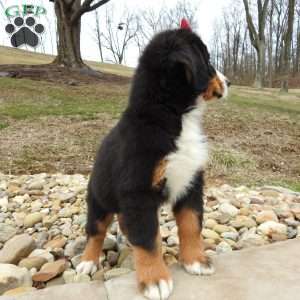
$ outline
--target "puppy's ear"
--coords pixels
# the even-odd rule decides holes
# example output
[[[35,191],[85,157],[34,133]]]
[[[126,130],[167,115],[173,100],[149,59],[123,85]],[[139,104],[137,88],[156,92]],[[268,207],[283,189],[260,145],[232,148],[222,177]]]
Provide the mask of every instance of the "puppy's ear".
[[[172,54],[170,59],[173,66],[177,67],[178,68],[183,72],[182,76],[186,79],[187,83],[191,84],[195,84],[196,74],[196,70],[195,65],[192,58],[193,56],[188,54],[188,52],[183,51],[179,51]]]

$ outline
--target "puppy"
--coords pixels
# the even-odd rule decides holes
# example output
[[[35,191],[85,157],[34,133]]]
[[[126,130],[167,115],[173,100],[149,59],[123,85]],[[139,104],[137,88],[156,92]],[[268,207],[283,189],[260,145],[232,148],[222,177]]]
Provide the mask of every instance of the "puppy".
[[[180,29],[166,31],[156,35],[146,48],[140,59],[134,78],[128,105],[120,120],[103,141],[97,156],[93,171],[89,181],[87,201],[88,207],[88,219],[86,229],[88,240],[81,262],[77,268],[78,272],[89,274],[96,271],[99,257],[107,229],[113,219],[114,214],[118,214],[119,224],[132,246],[134,255],[138,284],[144,296],[150,299],[167,299],[172,291],[173,285],[170,273],[163,260],[161,249],[161,240],[159,231],[158,210],[163,203],[168,202],[172,205],[177,224],[180,244],[180,261],[187,272],[194,275],[211,275],[215,270],[205,254],[201,235],[203,212],[203,171],[208,158],[206,139],[201,128],[201,118],[203,102],[226,96],[229,82],[223,75],[217,72],[210,63],[209,54],[205,45],[199,37],[191,31],[185,20]]]

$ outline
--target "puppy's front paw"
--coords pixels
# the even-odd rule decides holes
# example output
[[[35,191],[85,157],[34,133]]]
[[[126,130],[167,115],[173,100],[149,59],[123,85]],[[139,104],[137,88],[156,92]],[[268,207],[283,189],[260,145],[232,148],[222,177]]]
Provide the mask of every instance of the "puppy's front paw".
[[[145,297],[151,300],[164,300],[168,299],[173,289],[173,282],[170,278],[169,280],[161,280],[155,284],[146,285],[144,289],[143,293]]]
[[[206,262],[202,262],[196,261],[191,264],[186,264],[184,263],[183,265],[185,269],[189,274],[196,275],[213,275],[211,274],[215,273],[215,269],[211,260],[209,259],[208,258]]]
[[[76,272],[81,274],[92,275],[97,271],[97,266],[94,261],[82,261],[76,268]]]

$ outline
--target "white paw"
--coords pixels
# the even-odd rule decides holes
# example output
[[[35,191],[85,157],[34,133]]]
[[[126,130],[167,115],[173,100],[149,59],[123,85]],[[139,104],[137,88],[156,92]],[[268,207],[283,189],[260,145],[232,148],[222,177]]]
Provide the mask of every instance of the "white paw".
[[[212,263],[210,262],[207,264],[202,264],[199,262],[195,262],[192,264],[188,265],[184,264],[184,267],[186,271],[190,274],[195,275],[212,275],[215,271],[215,269]]]
[[[154,300],[164,300],[168,299],[173,289],[173,281],[171,280],[167,281],[163,280],[160,280],[159,283],[150,285],[145,288],[144,292],[144,296],[149,299]]]
[[[92,275],[97,271],[97,267],[94,261],[82,261],[76,268],[76,272],[81,274]]]

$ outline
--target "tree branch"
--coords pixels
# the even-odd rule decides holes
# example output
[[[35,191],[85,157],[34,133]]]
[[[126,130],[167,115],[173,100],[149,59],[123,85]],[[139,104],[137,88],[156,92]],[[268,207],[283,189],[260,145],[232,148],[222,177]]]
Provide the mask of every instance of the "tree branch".
[[[74,13],[71,19],[72,24],[73,23],[77,21],[84,13],[92,11],[109,2],[111,0],[102,0],[98,2],[91,6],[94,0],[85,0],[82,4],[80,8]]]
[[[252,43],[255,48],[258,48],[258,34],[255,28],[252,17],[250,13],[249,4],[248,5],[248,0],[243,0],[244,5],[245,9],[246,15],[247,24],[249,29],[249,35]]]

